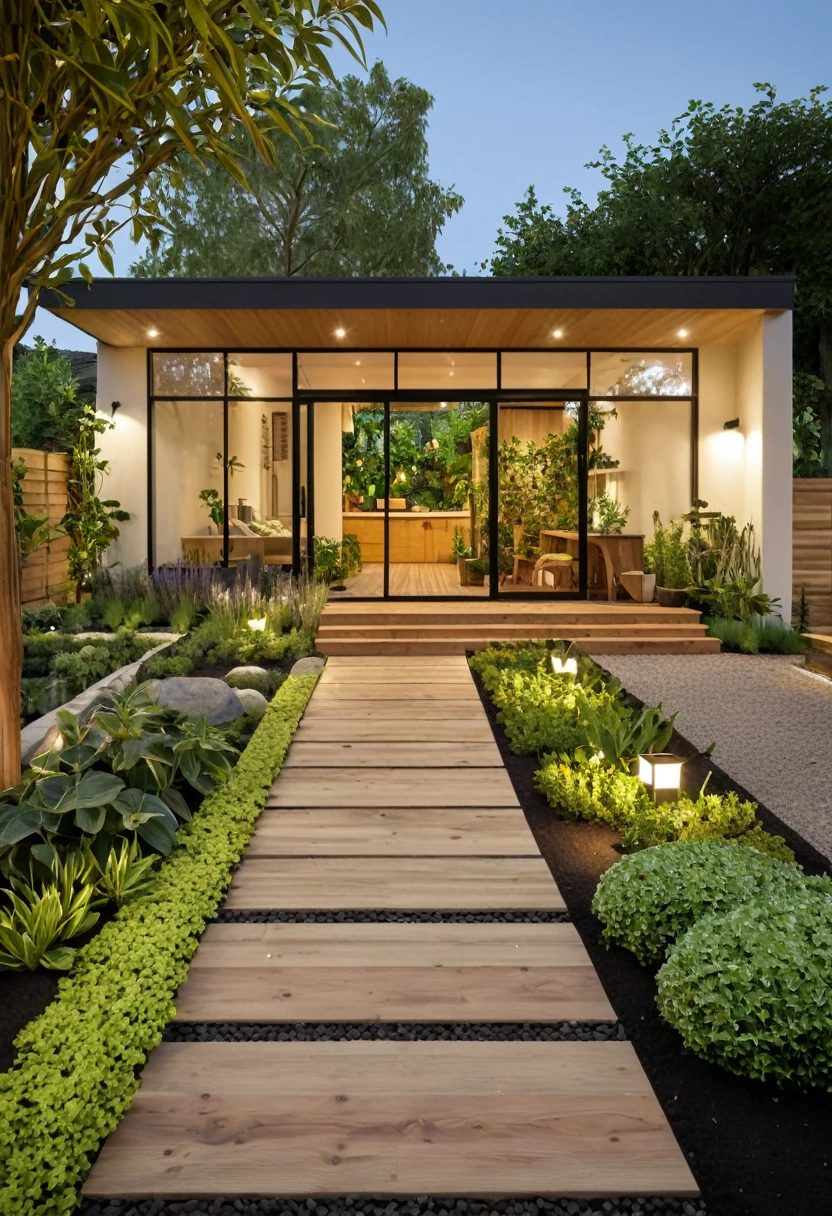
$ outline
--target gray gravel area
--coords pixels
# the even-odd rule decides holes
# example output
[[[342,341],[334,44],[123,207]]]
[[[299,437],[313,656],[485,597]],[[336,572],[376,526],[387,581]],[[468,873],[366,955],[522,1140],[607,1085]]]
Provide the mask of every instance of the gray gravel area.
[[[753,656],[722,654],[672,656],[654,655],[602,656],[599,661],[621,679],[625,687],[642,701],[652,704],[661,701],[668,712],[678,710],[677,731],[702,750],[715,741],[714,762],[827,857],[832,859],[832,682],[805,672],[800,656]]]
[[[163,1034],[165,1042],[239,1042],[344,1041],[528,1041],[558,1042],[625,1041],[627,1037],[622,1024],[617,1022],[602,1023],[570,1021],[551,1023],[306,1023],[284,1024],[206,1023],[171,1023]]]

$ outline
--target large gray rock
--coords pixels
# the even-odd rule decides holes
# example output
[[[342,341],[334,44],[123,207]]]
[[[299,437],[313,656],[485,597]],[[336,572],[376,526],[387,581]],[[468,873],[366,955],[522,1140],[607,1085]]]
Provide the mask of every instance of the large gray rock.
[[[295,662],[290,671],[290,675],[307,675],[316,674],[322,670],[325,665],[325,659],[313,656],[302,658]]]
[[[252,665],[242,665],[234,668],[224,677],[225,682],[231,687],[237,691],[249,689],[255,689],[266,697],[272,688],[272,678],[267,670],[260,666]]]
[[[221,679],[198,677],[169,677],[161,680],[158,696],[158,704],[162,707],[179,711],[193,717],[205,715],[209,724],[216,725],[234,721],[242,715],[244,711],[239,695]]]
[[[258,722],[265,713],[268,703],[267,698],[256,689],[236,689],[237,695],[243,706],[244,713],[254,716]]]

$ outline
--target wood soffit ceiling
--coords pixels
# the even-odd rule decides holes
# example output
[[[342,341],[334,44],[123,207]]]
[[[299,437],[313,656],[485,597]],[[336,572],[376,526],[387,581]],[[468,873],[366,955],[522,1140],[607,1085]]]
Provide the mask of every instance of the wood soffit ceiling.
[[[244,309],[99,309],[82,307],[52,307],[48,310],[99,340],[114,346],[219,349],[274,348],[299,349],[473,349],[621,347],[625,348],[724,345],[744,340],[766,309],[548,309],[542,308],[424,309]],[[334,335],[340,327],[346,332],[342,340]],[[555,329],[562,330],[562,339],[552,337]],[[158,336],[148,337],[148,330],[158,330]],[[687,330],[686,338],[679,337],[679,329]]]

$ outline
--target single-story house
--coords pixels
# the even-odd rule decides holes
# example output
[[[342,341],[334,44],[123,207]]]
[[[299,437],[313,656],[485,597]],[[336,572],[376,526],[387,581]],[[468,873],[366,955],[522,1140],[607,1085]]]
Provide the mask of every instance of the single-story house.
[[[654,511],[666,522],[687,512],[697,500],[755,526],[762,553],[765,588],[789,615],[792,593],[792,278],[759,276],[710,278],[120,279],[72,282],[62,290],[75,304],[47,294],[43,305],[98,340],[98,409],[116,425],[101,441],[112,471],[105,491],[131,513],[111,557],[122,562],[161,564],[200,556],[232,564],[243,560],[301,568],[324,543],[349,537],[353,559],[344,585],[353,597],[481,597],[608,598],[618,593],[620,572],[640,567],[642,547],[652,533]]]

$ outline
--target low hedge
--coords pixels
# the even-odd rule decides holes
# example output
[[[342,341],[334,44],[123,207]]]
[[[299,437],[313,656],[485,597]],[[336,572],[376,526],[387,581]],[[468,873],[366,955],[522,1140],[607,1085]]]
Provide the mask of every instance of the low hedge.
[[[622,859],[603,874],[593,899],[592,910],[602,923],[605,944],[618,945],[630,950],[645,966],[663,959],[668,947],[700,918],[709,912],[726,910],[749,901],[765,901],[773,893],[789,888],[804,890],[812,884],[832,894],[832,882],[808,879],[797,865],[773,860],[750,848],[737,848],[725,841],[677,842],[647,849]]]
[[[820,891],[798,889],[770,896],[765,903],[745,903],[728,911],[706,915],[678,940],[657,976],[657,1004],[662,1017],[680,1033],[688,1049],[738,1075],[791,1087],[832,1090],[832,898]]]
[[[542,768],[535,775],[536,784],[552,806],[568,819],[580,819],[604,823],[619,830],[640,813],[649,814],[652,803],[643,783],[635,776],[595,759],[580,762],[570,763],[558,757],[548,757]]]
[[[781,861],[793,861],[795,856],[782,837],[767,833],[756,816],[757,803],[743,800],[733,790],[723,794],[708,793],[703,789],[695,799],[682,794],[677,801],[654,805],[650,804],[629,818],[622,834],[622,845],[628,849],[641,849],[676,841],[705,841],[726,839],[738,844],[748,845]]]
[[[316,676],[293,676],[280,688],[227,783],[207,797],[191,823],[179,831],[180,846],[161,866],[153,894],[125,906],[79,954],[72,973],[62,980],[54,1002],[18,1035],[16,1063],[0,1080],[0,1176],[4,1181],[2,1212],[7,1216],[70,1212],[77,1204],[77,1191],[102,1140],[113,1131],[128,1108],[139,1083],[138,1070],[161,1040],[164,1029],[175,1013],[173,1000],[207,922],[214,917],[284,759],[294,733],[315,686]]]

